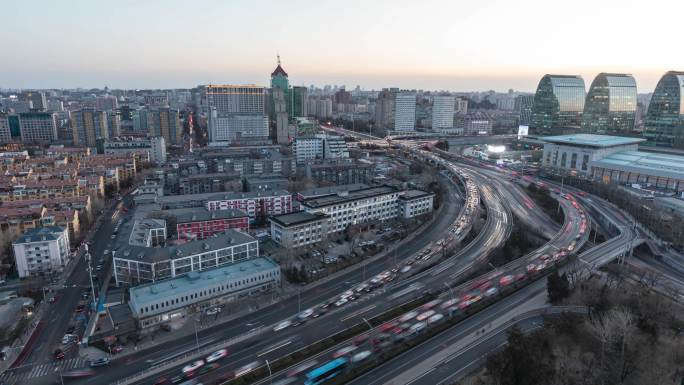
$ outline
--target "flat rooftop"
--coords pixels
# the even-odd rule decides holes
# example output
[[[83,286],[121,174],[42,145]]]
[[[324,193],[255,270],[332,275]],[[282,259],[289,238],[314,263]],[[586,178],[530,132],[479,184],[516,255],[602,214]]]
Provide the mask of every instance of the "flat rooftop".
[[[273,216],[270,217],[270,220],[284,227],[293,226],[310,222],[317,221],[323,219],[327,217],[327,215],[321,214],[315,214],[304,211],[299,211],[301,212],[297,212],[279,215]]]
[[[591,134],[573,134],[569,135],[551,136],[539,138],[546,142],[561,144],[589,147],[603,148],[641,143],[646,141],[646,139],[640,138],[603,135]]]
[[[171,245],[166,247],[146,247],[135,245],[128,245],[126,236],[126,242],[119,241],[114,249],[115,251],[115,258],[135,260],[139,262],[152,263],[167,261],[199,254],[234,246],[246,244],[252,242],[257,242],[255,238],[245,233],[231,229],[225,231],[201,240],[190,241],[175,245]]]
[[[359,183],[355,184],[351,184],[341,185],[326,187],[322,187],[307,189],[302,191],[297,194],[304,198],[310,198],[325,195],[336,194],[341,191],[348,191],[362,189],[370,187],[366,184]]]
[[[360,200],[377,196],[393,193],[399,193],[398,189],[394,187],[386,185],[379,186],[376,186],[345,192],[306,199],[302,200],[302,205],[311,208],[318,208],[338,204]]]
[[[244,217],[248,217],[248,214],[242,210],[236,209],[216,210],[210,211],[203,207],[199,207],[197,208],[184,208],[164,210],[163,213],[176,217],[178,223],[183,223],[199,221],[205,221],[217,219],[227,219]]]
[[[435,194],[428,192],[420,190],[414,189],[410,190],[408,190],[402,193],[399,198],[407,200],[414,199],[435,195]]]
[[[152,283],[145,284],[129,288],[131,305],[137,308],[152,303],[156,303],[165,298],[175,298],[192,293],[203,287],[210,287],[216,285],[217,283],[230,281],[248,275],[271,271],[280,267],[277,264],[269,259],[264,257],[260,257],[212,269],[197,271],[193,271],[174,278]]]
[[[671,154],[657,153],[638,151],[624,151],[611,154],[597,161],[592,162],[591,166],[630,172],[636,172],[660,177],[684,180],[684,156]]]

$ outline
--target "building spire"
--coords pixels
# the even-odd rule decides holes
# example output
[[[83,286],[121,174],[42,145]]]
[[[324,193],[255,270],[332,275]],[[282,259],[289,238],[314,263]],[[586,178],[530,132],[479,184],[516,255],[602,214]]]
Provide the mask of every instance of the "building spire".
[[[281,64],[280,56],[278,52],[277,54],[277,65],[280,66]]]

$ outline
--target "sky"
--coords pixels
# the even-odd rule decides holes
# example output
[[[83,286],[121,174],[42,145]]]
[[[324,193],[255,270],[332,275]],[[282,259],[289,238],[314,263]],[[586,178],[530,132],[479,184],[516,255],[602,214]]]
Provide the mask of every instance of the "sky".
[[[534,91],[539,80],[545,73],[578,74],[584,77],[587,89],[598,72],[633,73],[641,92],[651,92],[661,75],[669,70],[684,70],[684,50],[681,45],[684,8],[683,0],[571,0],[406,1],[402,0],[286,1],[248,0],[175,0],[59,1],[49,0],[15,1],[7,0],[2,3],[3,20],[0,26],[0,88],[74,88],[78,87],[143,88],[189,88],[201,84],[249,84],[268,85],[278,52],[292,85],[342,85],[372,89],[387,87],[450,91],[507,90]]]

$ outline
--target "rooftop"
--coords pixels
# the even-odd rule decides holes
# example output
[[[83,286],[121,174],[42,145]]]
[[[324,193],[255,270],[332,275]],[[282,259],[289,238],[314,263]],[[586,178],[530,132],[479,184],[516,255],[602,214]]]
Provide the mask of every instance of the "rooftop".
[[[590,134],[570,134],[572,135],[550,136],[540,138],[546,142],[592,147],[602,148],[620,146],[624,145],[637,144],[645,141],[645,139],[640,138]]]
[[[270,220],[284,227],[287,227],[306,223],[316,221],[323,219],[327,217],[327,215],[321,214],[313,214],[305,211],[297,212],[279,215],[273,216],[270,217]]]
[[[360,183],[356,184],[338,185],[334,186],[313,188],[304,190],[298,193],[298,195],[304,198],[309,198],[324,195],[336,194],[340,191],[347,191],[363,189],[369,187],[368,185]]]
[[[187,242],[162,248],[158,247],[146,247],[133,245],[129,245],[127,238],[124,243],[120,241],[118,247],[115,248],[116,253],[115,258],[136,260],[148,263],[155,263],[199,254],[244,244],[257,241],[248,234],[231,229],[222,232],[201,240]]]
[[[211,211],[207,210],[203,207],[199,208],[184,208],[164,210],[164,213],[175,216],[178,223],[182,223],[198,221],[205,221],[215,219],[228,219],[233,218],[248,217],[247,213],[241,210],[236,209],[216,210]]]
[[[669,154],[645,152],[641,151],[625,151],[611,154],[597,161],[592,162],[592,167],[601,167],[631,172],[638,172],[655,176],[676,179],[684,179],[684,156]]]
[[[436,195],[432,193],[414,189],[412,190],[408,190],[402,193],[399,197],[401,199],[415,199],[434,195]]]
[[[337,204],[359,200],[373,197],[393,193],[399,193],[398,189],[394,187],[386,185],[381,185],[354,190],[341,192],[334,194],[326,195],[302,200],[302,205],[311,208],[319,208]]]
[[[65,230],[57,226],[47,226],[45,227],[39,227],[27,230],[16,240],[13,243],[17,244],[26,243],[45,241],[57,240],[59,236],[65,232]]]
[[[145,284],[130,288],[130,302],[132,307],[138,308],[152,302],[156,303],[165,298],[175,298],[186,294],[193,293],[199,288],[215,285],[219,283],[258,273],[270,271],[278,268],[278,265],[269,259],[264,257],[260,257],[225,266],[207,270],[190,272],[174,278],[152,283]]]

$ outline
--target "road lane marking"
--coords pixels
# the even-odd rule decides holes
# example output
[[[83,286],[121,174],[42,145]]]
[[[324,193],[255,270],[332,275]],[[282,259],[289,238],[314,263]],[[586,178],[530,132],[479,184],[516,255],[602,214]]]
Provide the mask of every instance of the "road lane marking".
[[[272,347],[267,350],[257,354],[257,355],[255,356],[260,357],[267,354],[279,349],[292,343],[292,340],[288,340],[283,343]]]

